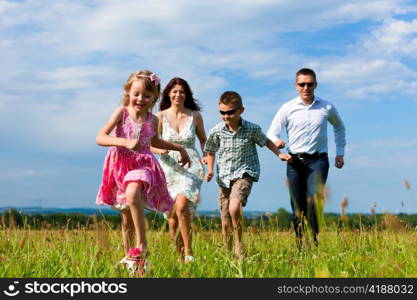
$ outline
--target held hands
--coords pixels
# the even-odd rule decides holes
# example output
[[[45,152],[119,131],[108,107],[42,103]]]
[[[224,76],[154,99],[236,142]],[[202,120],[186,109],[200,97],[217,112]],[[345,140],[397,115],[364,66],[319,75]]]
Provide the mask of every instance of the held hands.
[[[279,158],[283,161],[290,163],[292,163],[292,156],[290,154],[280,153],[279,156]]]
[[[205,174],[205,178],[206,182],[210,182],[213,177],[213,173],[212,172],[208,172]]]
[[[286,143],[282,140],[278,139],[275,143],[275,144],[279,150],[280,149],[281,149],[285,147]]]
[[[201,160],[201,163],[205,165],[207,165],[208,162],[207,157],[208,156],[203,156]]]
[[[342,168],[344,165],[344,157],[339,155],[337,155],[335,159],[335,164],[336,168]]]

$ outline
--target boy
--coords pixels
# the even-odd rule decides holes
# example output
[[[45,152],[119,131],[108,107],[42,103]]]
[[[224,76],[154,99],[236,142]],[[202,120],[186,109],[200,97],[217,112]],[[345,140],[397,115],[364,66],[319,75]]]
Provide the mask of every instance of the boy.
[[[206,181],[210,181],[213,176],[213,170],[215,158],[215,151],[219,156],[217,166],[217,181],[220,190],[219,199],[222,227],[222,235],[223,241],[230,251],[231,247],[231,239],[228,233],[228,229],[231,222],[233,229],[233,233],[235,244],[235,253],[240,259],[244,253],[242,242],[242,224],[243,220],[242,207],[245,206],[252,187],[252,183],[258,181],[260,173],[260,166],[256,148],[256,144],[262,147],[265,145],[283,161],[291,161],[291,155],[281,153],[274,143],[266,137],[259,126],[241,118],[244,109],[240,95],[232,91],[227,91],[220,96],[219,103],[220,114],[224,122],[219,123],[211,130],[203,151],[207,153],[208,172],[205,177]]]

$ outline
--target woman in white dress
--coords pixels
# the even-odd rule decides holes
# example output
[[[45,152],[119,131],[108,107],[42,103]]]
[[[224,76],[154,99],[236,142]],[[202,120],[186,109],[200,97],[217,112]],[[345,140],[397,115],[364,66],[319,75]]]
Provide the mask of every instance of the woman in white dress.
[[[162,93],[162,99],[160,105],[160,111],[156,114],[159,120],[159,133],[164,140],[171,141],[182,145],[186,150],[190,158],[191,165],[181,166],[178,162],[180,158],[175,151],[168,151],[160,149],[152,149],[153,152],[160,154],[160,164],[164,171],[167,183],[168,190],[171,196],[175,200],[175,204],[172,210],[168,215],[168,219],[170,235],[176,245],[177,250],[185,262],[190,262],[194,261],[191,243],[191,224],[197,205],[200,200],[200,190],[204,175],[204,170],[203,163],[206,163],[205,157],[201,158],[195,147],[195,136],[199,141],[202,150],[206,141],[206,136],[202,117],[200,113],[200,107],[194,98],[191,90],[187,82],[183,79],[176,77],[169,82]],[[176,233],[179,227],[179,234]]]

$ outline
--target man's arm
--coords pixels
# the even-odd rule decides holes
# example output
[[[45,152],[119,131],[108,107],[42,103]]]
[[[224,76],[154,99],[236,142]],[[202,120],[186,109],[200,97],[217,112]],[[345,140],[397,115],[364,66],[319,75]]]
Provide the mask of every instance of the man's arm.
[[[346,144],[345,131],[345,127],[343,122],[338,113],[338,112],[334,106],[332,106],[332,108],[329,113],[329,117],[328,119],[331,124],[332,124],[334,131],[336,148],[336,152],[335,165],[338,168],[342,168],[344,165],[344,149]]]

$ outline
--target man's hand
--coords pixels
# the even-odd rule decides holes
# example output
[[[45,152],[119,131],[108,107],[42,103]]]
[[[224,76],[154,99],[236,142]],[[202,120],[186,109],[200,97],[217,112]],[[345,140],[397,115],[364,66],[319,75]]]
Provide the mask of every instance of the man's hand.
[[[275,144],[279,150],[280,149],[281,149],[285,147],[286,143],[282,140],[278,139],[275,143]]]
[[[344,157],[340,155],[337,155],[335,159],[335,164],[336,168],[342,168],[344,165]]]

